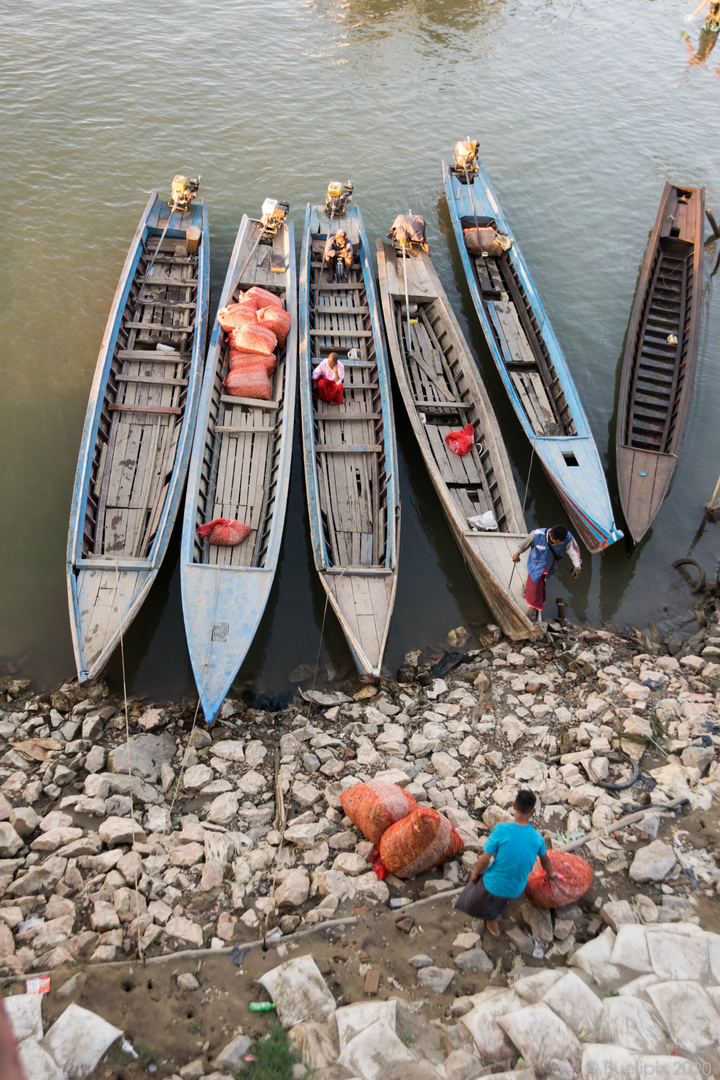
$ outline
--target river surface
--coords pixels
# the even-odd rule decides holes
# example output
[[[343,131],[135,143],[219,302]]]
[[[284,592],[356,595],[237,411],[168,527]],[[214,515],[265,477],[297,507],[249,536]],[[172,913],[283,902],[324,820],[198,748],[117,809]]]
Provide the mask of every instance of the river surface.
[[[563,346],[605,465],[618,524],[622,525],[614,463],[614,414],[621,356],[637,278],[665,180],[706,188],[706,203],[720,220],[720,47],[703,57],[702,16],[687,24],[691,0],[211,0],[4,0],[0,12],[0,143],[3,149],[0,390],[0,668],[27,674],[51,688],[73,672],[64,565],[70,499],[87,398],[104,326],[127,249],[151,188],[167,189],[174,173],[202,174],[201,191],[210,209],[213,313],[241,215],[256,214],[265,196],[289,199],[298,237],[307,203],[323,201],[328,180],[351,178],[371,243],[407,208],[426,217],[434,261],[484,372],[523,495],[528,481],[530,450],[495,372],[466,289],[443,195],[441,163],[460,137],[478,137],[482,158]],[[592,624],[691,631],[689,587],[669,564],[690,551],[713,573],[720,549],[720,523],[693,540],[720,471],[720,275],[710,278],[720,243],[706,247],[703,322],[694,403],[675,481],[650,534],[629,557],[622,542],[586,561],[578,582],[565,569],[551,585],[548,612],[566,595],[569,616]],[[401,403],[396,401],[402,504],[399,586],[385,663],[394,672],[407,650],[442,642],[453,627],[482,625],[491,616],[452,539],[416,447]],[[270,603],[236,687],[276,697],[291,690],[290,671],[320,658],[321,677],[350,670],[349,654],[331,612],[323,626],[324,600],[312,565],[298,440],[281,562]],[[128,689],[160,700],[179,699],[194,690],[183,630],[177,529],[165,565],[124,646]],[[529,528],[565,520],[559,501],[535,462],[529,478],[525,515]],[[111,685],[123,681],[117,653],[107,669]]]

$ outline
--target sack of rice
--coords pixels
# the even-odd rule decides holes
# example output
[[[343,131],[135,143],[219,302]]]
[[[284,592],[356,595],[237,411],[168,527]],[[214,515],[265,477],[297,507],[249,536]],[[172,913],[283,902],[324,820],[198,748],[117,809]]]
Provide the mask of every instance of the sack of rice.
[[[248,372],[238,369],[229,373],[222,385],[230,396],[270,401],[271,397],[271,383],[266,371],[262,369]]]
[[[397,785],[382,781],[369,781],[351,787],[340,794],[340,801],[344,812],[369,840],[377,845],[386,829],[419,808],[415,798]]]
[[[251,527],[234,519],[217,518],[212,521],[198,527],[196,532],[203,538],[207,537],[209,544],[220,546],[235,546],[242,542],[251,532]]]
[[[277,366],[276,354],[262,354],[232,350],[229,355],[229,370],[232,372],[238,370],[265,370],[269,377],[274,372]]]
[[[289,312],[274,306],[269,306],[257,310],[257,321],[259,325],[266,327],[275,333],[280,347],[284,346],[290,329],[291,321],[291,316]]]
[[[400,878],[409,878],[431,869],[446,859],[459,853],[463,847],[463,841],[450,822],[435,809],[427,807],[420,807],[408,816],[389,827],[382,836],[379,845],[379,852],[382,863],[389,872]]]
[[[240,302],[218,310],[217,317],[219,323],[223,330],[227,333],[239,328],[244,325],[257,325],[257,307],[252,303]]]
[[[237,351],[244,351],[270,355],[275,352],[277,345],[277,337],[272,331],[259,325],[245,325],[232,332],[229,339],[232,347]]]
[[[282,299],[277,295],[259,286],[252,286],[245,294],[245,298],[257,303],[258,308],[266,307],[270,305],[283,309],[284,307]]]
[[[548,850],[547,855],[557,876],[556,880],[548,880],[544,870],[538,860],[528,878],[525,895],[538,907],[552,909],[574,903],[590,888],[593,878],[593,870],[585,860],[574,854]]]

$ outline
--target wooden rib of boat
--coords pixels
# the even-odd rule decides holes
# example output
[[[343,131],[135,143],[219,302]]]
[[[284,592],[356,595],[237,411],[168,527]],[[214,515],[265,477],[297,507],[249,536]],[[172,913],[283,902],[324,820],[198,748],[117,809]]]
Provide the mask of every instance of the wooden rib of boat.
[[[78,678],[83,684],[96,680],[145,599],[163,559],[177,513],[187,469],[202,376],[209,296],[209,245],[206,207],[200,198],[183,211],[153,192],[134,236],[115,295],[99,355],[85,421],[72,500],[67,556],[70,619]]]
[[[473,575],[506,636],[516,640],[530,637],[538,631],[527,617],[523,594],[524,575],[514,564],[511,557],[527,533],[510,463],[490,402],[475,363],[428,254],[415,248],[404,257],[393,244],[377,239],[379,286],[390,354],[401,395],[422,454],[454,536]],[[464,457],[450,451],[445,436],[472,423],[475,433],[475,445]],[[470,521],[490,511],[497,523],[497,531],[479,531]]]
[[[219,309],[238,300],[238,293],[257,285],[280,296],[293,321],[284,348],[278,348],[270,401],[226,395],[222,385],[229,371],[228,349],[222,328],[216,320],[212,331],[191,458],[184,516],[181,557],[181,583],[184,620],[191,662],[206,723],[212,723],[246,656],[265,609],[278,564],[289,489],[297,379],[296,265],[293,224],[287,219],[269,228],[265,218],[257,220],[245,215],[241,221],[220,299]],[[235,519],[252,527],[245,541],[231,548],[211,545],[197,534],[197,527],[217,518]]]
[[[623,536],[615,525],[605,475],[591,430],[561,349],[527,267],[480,162],[470,174],[443,163],[448,206],[470,291],[485,338],[519,421],[560,498],[579,537],[590,552],[598,552]],[[512,245],[498,256],[472,256],[465,243],[464,229],[491,226],[512,239]]]
[[[352,204],[331,219],[322,206],[307,207],[302,253],[299,294],[300,350],[300,388],[306,484],[313,553],[320,580],[341,625],[359,672],[370,679],[379,677],[396,593],[399,532],[399,503],[396,447],[388,369],[370,254],[359,210]],[[343,405],[312,399],[312,372],[316,364],[335,350],[345,366]],[[353,245],[353,261],[345,282],[334,284],[322,263],[326,238],[342,227]],[[355,349],[356,359],[347,357]]]
[[[618,482],[624,515],[635,544],[645,535],[660,507],[674,474],[689,415],[699,339],[702,287],[702,250],[704,231],[704,189],[681,188],[666,183],[642,268],[626,340],[619,397],[616,434]]]

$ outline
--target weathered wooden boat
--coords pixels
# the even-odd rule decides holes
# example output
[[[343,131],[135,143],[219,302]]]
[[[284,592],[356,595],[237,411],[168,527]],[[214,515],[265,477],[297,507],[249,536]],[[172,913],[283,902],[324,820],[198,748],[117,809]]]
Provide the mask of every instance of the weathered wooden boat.
[[[212,723],[247,654],[267,604],[279,559],[289,488],[297,380],[297,311],[296,268],[293,225],[287,217],[288,204],[266,199],[260,220],[244,215],[235,242],[220,299],[219,309],[237,301],[239,292],[258,286],[279,296],[292,319],[285,346],[277,349],[277,367],[271,378],[270,400],[229,396],[222,387],[229,370],[229,351],[221,325],[216,319],[210,341],[188,478],[181,551],[181,584],[184,619],[191,662],[206,723]],[[211,545],[197,533],[197,527],[217,518],[236,519],[252,529],[244,542],[232,547]]]
[[[531,637],[538,630],[528,619],[523,596],[524,575],[511,559],[527,532],[511,466],[491,404],[475,363],[428,254],[413,243],[397,245],[377,239],[379,286],[390,355],[400,392],[423,457],[451,529],[469,568],[505,634],[515,640]],[[461,457],[450,450],[445,437],[468,424],[473,425],[475,441],[471,450]],[[490,532],[479,527],[483,515],[490,514]]]
[[[564,356],[524,260],[475,151],[476,144],[469,142],[457,147],[453,165],[443,164],[448,206],[473,302],[490,350],[519,421],[560,498],[577,533],[590,552],[598,552],[623,536],[615,524],[605,476],[593,436]],[[468,248],[467,229],[480,244],[473,255]],[[458,152],[463,145],[473,149]]]
[[[102,342],[85,421],[72,500],[67,553],[67,573],[71,627],[78,677],[83,684],[96,680],[147,595],[167,549],[185,481],[200,389],[206,337],[209,293],[209,248],[207,214],[203,199],[195,199],[198,181],[176,176],[170,202],[153,191],[127,255]]]
[[[660,508],[674,474],[689,415],[699,339],[702,286],[702,250],[704,231],[704,189],[679,188],[666,182],[642,269],[626,339],[617,416],[616,449],[619,490],[625,518],[635,544],[644,536]]]
[[[300,359],[300,392],[306,484],[313,553],[320,580],[344,632],[359,672],[370,680],[379,677],[396,593],[400,513],[396,445],[387,362],[370,252],[360,214],[346,194],[333,198],[329,192],[326,206],[308,206],[302,249],[299,294]],[[344,364],[344,402],[340,405],[313,399],[312,369],[334,350]],[[342,228],[353,246],[353,259],[344,281],[334,281],[332,270],[324,267],[325,242]]]

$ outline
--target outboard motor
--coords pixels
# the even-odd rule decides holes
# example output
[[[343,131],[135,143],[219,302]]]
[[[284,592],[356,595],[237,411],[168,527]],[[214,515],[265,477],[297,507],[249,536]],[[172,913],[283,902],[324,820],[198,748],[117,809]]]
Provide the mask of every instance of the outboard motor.
[[[387,235],[393,242],[394,247],[398,250],[411,254],[413,250],[420,250],[429,254],[429,247],[426,237],[426,223],[424,218],[419,215],[413,215],[409,209],[407,214],[399,214],[395,219]]]
[[[188,209],[192,201],[196,197],[199,187],[200,177],[194,178],[190,178],[177,174],[173,179],[171,187],[171,198],[168,205],[176,209],[183,211]]]
[[[353,183],[349,180],[343,185],[337,181],[330,182],[328,186],[326,197],[325,211],[331,218],[342,216],[346,208],[352,197],[353,191]]]
[[[278,228],[286,221],[289,211],[289,202],[285,201],[280,201],[270,198],[266,198],[263,203],[261,209],[261,222],[264,237],[271,237],[277,234]]]
[[[478,145],[476,140],[472,140],[468,137],[467,139],[459,141],[456,145],[454,152],[454,171],[462,176],[473,176],[477,174],[478,168]]]

